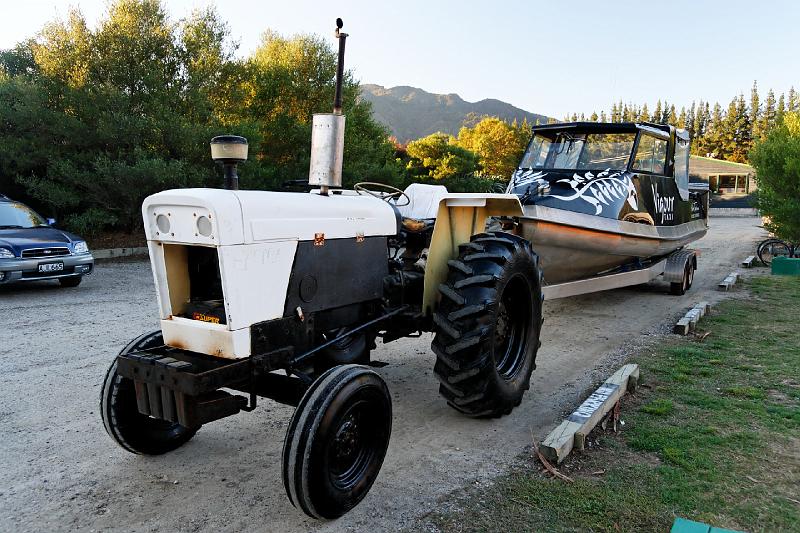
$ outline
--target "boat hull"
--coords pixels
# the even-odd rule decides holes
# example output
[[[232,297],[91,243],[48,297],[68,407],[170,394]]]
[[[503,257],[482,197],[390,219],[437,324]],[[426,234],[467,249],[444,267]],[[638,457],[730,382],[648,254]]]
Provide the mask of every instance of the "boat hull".
[[[550,284],[587,278],[642,259],[664,256],[702,237],[707,231],[706,220],[697,219],[681,224],[666,226],[659,226],[625,221],[537,205],[526,205],[523,209],[519,231],[523,237],[530,241],[539,257],[545,281]]]

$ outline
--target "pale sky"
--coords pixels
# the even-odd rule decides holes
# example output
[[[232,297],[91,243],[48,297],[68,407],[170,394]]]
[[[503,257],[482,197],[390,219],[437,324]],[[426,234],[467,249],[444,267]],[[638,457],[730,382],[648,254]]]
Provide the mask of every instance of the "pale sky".
[[[769,87],[783,93],[793,85],[800,91],[800,2],[788,0],[642,1],[629,0],[515,1],[401,1],[219,0],[164,0],[173,19],[185,16],[194,8],[215,4],[222,18],[228,22],[233,38],[240,42],[240,56],[254,50],[264,29],[270,28],[284,34],[315,33],[332,38],[335,17],[342,17],[348,34],[346,63],[360,81],[388,86],[411,85],[436,93],[457,93],[468,101],[494,97],[533,112],[561,118],[565,113],[609,110],[612,100],[653,105],[659,97],[679,107],[701,98],[726,104],[740,91],[748,95],[754,79],[758,80],[764,98]],[[107,0],[0,0],[0,48],[9,48],[22,39],[35,35],[46,22],[65,15],[70,6],[77,6],[93,25],[106,11]]]

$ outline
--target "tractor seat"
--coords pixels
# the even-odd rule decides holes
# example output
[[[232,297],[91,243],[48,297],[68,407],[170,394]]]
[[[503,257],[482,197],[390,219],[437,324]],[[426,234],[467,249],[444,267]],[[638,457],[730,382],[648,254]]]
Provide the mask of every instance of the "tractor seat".
[[[396,206],[401,215],[403,228],[409,232],[416,233],[427,231],[435,222],[440,202],[448,193],[446,186],[414,183],[407,187],[404,191],[409,200],[409,204]],[[402,196],[399,203],[403,203]]]
[[[421,233],[431,228],[436,221],[436,215],[439,210],[439,203],[447,194],[447,187],[440,185],[427,185],[420,183],[412,183],[404,191],[408,197],[408,204],[402,205],[403,197],[398,198],[401,204],[396,206],[402,218],[403,229],[411,233]]]

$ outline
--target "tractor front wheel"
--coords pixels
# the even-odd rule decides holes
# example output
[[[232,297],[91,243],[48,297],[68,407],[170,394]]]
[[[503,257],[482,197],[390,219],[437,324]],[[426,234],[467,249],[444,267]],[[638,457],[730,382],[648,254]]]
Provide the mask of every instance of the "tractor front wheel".
[[[310,517],[330,519],[338,518],[354,507],[365,497],[378,475],[389,444],[392,421],[391,398],[384,380],[375,372],[363,366],[350,364],[333,367],[315,380],[303,396],[289,424],[282,454],[282,468],[284,487],[292,504]]]
[[[195,435],[197,429],[190,429],[175,423],[141,414],[138,410],[134,384],[131,379],[121,376],[117,371],[116,357],[106,374],[101,391],[100,404],[101,417],[106,431],[117,444],[131,453],[147,455],[160,455],[174,450],[186,443]],[[139,336],[122,350],[122,354],[163,344],[161,330]]]
[[[474,417],[497,417],[508,413],[521,402],[524,393],[529,387],[536,356],[540,343],[539,339],[542,320],[542,304],[541,275],[537,257],[527,240],[505,232],[492,232],[474,235],[469,243],[461,245],[458,259],[449,261],[449,274],[446,282],[440,286],[441,302],[434,316],[436,331],[432,346],[437,359],[434,370],[440,382],[440,393],[455,410]]]

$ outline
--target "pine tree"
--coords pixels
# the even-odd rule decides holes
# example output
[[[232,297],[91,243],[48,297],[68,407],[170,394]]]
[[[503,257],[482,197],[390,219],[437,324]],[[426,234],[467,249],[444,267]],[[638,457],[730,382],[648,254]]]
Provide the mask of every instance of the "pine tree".
[[[674,105],[670,105],[669,109],[669,113],[666,118],[666,123],[674,126],[677,122],[677,118],[675,106]]]
[[[743,163],[747,161],[747,155],[751,149],[753,140],[752,133],[752,126],[744,94],[740,94],[737,100],[735,122],[735,142],[731,156],[731,160]]]
[[[590,117],[590,121],[595,122],[597,122],[599,119],[598,114],[595,112],[594,111]]]
[[[706,118],[706,128],[702,144],[699,146],[700,150],[700,155],[715,157],[719,157],[721,150],[721,142],[724,128],[723,123],[723,112],[720,103],[715,103],[713,110]],[[709,104],[706,102],[706,112],[708,112]]]
[[[638,116],[639,116],[639,120],[643,122],[649,122],[651,119],[648,108],[647,103],[644,103]]]
[[[680,114],[677,120],[676,127],[680,128],[681,129],[686,129],[687,115],[685,107],[682,107],[680,113]]]
[[[757,83],[757,81],[754,81],[751,91],[750,108],[750,119],[752,126],[752,132],[751,134],[753,138],[759,138],[761,134],[759,130],[760,126],[761,109]]]
[[[655,123],[662,123],[662,103],[660,99],[657,102],[656,107],[653,113],[651,121]]]
[[[618,122],[618,111],[616,103],[615,102],[612,106],[611,113],[611,121],[615,123]]]
[[[788,92],[787,107],[787,112],[794,112],[800,110],[800,106],[798,100],[798,95],[795,90],[793,85]]]
[[[771,88],[767,95],[766,102],[765,100],[763,115],[761,119],[761,124],[760,131],[762,139],[765,134],[775,125],[775,98],[773,90]]]
[[[775,122],[777,126],[783,124],[783,121],[786,110],[785,105],[785,97],[782,92],[779,97],[777,106],[776,111],[776,117]]]
[[[686,116],[685,122],[685,126],[689,134],[690,139],[694,139],[696,134],[695,127],[695,121],[696,105],[694,100]]]

